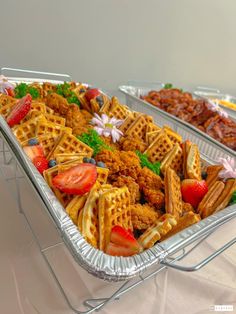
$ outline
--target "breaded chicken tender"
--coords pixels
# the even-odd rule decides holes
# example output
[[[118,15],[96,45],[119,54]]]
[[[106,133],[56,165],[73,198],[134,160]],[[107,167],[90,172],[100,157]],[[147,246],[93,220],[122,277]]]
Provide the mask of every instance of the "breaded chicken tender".
[[[132,177],[128,176],[119,176],[115,182],[113,182],[113,186],[118,187],[120,187],[127,186],[130,193],[130,203],[133,204],[134,204],[140,200],[140,193],[138,184],[135,181]]]
[[[163,188],[163,183],[161,177],[157,175],[149,169],[146,167],[145,167],[139,172],[137,181],[139,185],[142,190],[144,189],[159,190]]]
[[[70,104],[68,107],[68,109],[66,115],[66,125],[67,127],[71,127],[73,129],[77,127],[82,127],[86,125],[87,123],[87,122],[80,110],[79,106],[75,104]]]
[[[66,117],[67,112],[69,108],[69,104],[65,98],[55,93],[51,93],[47,95],[46,100],[46,105],[52,109],[53,109],[55,113],[59,114],[61,116]]]
[[[165,204],[165,198],[164,193],[159,190],[153,189],[144,188],[143,191],[145,200],[150,204],[154,206],[155,206],[156,209],[159,210],[163,209]]]
[[[128,136],[124,136],[126,137],[122,137],[120,141],[121,149],[125,151],[134,151],[139,150],[142,154],[147,148],[147,144],[144,142],[138,137],[133,137],[135,138]]]
[[[160,213],[156,212],[150,205],[146,204],[143,205],[139,204],[133,204],[135,205],[130,205],[131,215],[132,224],[134,229],[142,230],[146,230],[149,227],[156,222],[160,215]]]

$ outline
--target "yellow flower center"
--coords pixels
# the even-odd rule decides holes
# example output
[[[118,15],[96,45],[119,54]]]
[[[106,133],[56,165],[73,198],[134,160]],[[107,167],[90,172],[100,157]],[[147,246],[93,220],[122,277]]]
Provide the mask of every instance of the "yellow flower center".
[[[111,123],[107,123],[106,122],[105,127],[109,128],[113,128],[113,125]]]

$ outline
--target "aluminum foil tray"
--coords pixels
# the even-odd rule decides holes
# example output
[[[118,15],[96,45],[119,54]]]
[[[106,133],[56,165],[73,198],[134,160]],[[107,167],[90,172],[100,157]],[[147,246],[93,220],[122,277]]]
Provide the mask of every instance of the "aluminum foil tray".
[[[225,157],[230,156],[236,158],[236,151],[229,148],[211,137],[197,128],[186,122],[160,109],[141,99],[140,98],[141,95],[146,95],[149,91],[154,90],[159,90],[164,87],[164,83],[141,83],[136,85],[131,83],[130,85],[124,85],[119,87],[119,90],[126,95],[126,101],[127,105],[135,111],[145,112],[147,114],[153,116],[154,120],[159,126],[168,125],[183,137],[184,140],[188,139],[197,144],[201,153],[206,155],[213,160],[217,160],[218,157]],[[235,120],[231,115],[231,119]]]
[[[155,264],[164,264],[167,258],[181,249],[192,243],[213,231],[218,227],[236,216],[236,205],[231,206],[213,215],[186,229],[172,237],[139,254],[129,257],[116,257],[110,256],[96,249],[86,242],[61,205],[54,194],[49,187],[44,179],[26,156],[14,135],[2,116],[0,116],[0,136],[9,149],[16,161],[22,172],[31,186],[38,196],[44,208],[48,214],[53,220],[64,242],[76,261],[85,269],[90,273],[99,278],[109,281],[120,281],[129,279],[141,274],[145,271],[150,269]],[[210,160],[206,158],[205,162],[210,164]]]

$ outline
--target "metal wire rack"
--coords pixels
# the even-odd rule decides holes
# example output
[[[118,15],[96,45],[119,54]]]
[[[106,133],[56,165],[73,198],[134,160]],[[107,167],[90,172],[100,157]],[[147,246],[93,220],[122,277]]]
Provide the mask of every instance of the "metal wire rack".
[[[168,267],[183,271],[194,271],[198,270],[206,265],[217,256],[236,243],[236,237],[224,245],[209,256],[197,264],[189,267],[176,264],[177,262],[182,260],[192,252],[207,238],[212,234],[219,225],[214,228],[211,232],[204,235],[197,239],[197,241],[193,244],[180,250],[167,259],[162,261],[161,265],[158,265],[138,276],[134,278],[121,283],[118,289],[116,288],[114,292],[110,296],[106,296],[103,298],[90,298],[83,300],[79,306],[72,304],[71,299],[68,295],[65,288],[61,282],[57,273],[53,268],[46,253],[52,249],[53,247],[63,245],[63,240],[60,236],[60,231],[57,230],[60,240],[53,244],[45,246],[40,239],[32,226],[30,219],[22,203],[22,192],[20,188],[21,182],[25,177],[20,168],[15,157],[11,151],[11,149],[5,141],[0,128],[0,174],[4,179],[6,184],[15,184],[15,191],[14,195],[18,207],[19,213],[23,215],[35,241],[44,261],[46,264],[51,275],[58,287],[68,306],[72,311],[73,313],[84,314],[88,314],[102,309],[109,303],[117,300],[125,294],[144,282],[145,281],[157,275]],[[231,219],[229,219],[222,222],[222,225]],[[52,227],[55,226],[52,220]],[[82,310],[78,309],[79,307],[84,309]],[[41,75],[44,72],[40,72]],[[110,284],[112,289],[112,284]]]

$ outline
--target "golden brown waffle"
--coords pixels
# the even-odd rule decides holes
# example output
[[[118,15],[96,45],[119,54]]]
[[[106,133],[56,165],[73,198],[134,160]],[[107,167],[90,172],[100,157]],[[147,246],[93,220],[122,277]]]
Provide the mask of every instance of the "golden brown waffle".
[[[5,106],[12,104],[14,105],[17,101],[18,100],[10,96],[3,94],[0,93],[0,109]]]
[[[211,187],[205,195],[204,197],[198,206],[197,210],[203,219],[204,218],[212,214],[216,208],[218,202],[217,202],[223,191],[225,187],[225,185],[224,183],[220,181],[216,181]]]
[[[64,133],[70,134],[72,133],[72,129],[68,127],[66,127],[44,120],[40,120],[36,128],[36,136],[44,135],[49,134],[52,136],[56,138],[63,134]]]
[[[12,102],[14,101],[10,102],[9,102],[4,105],[5,106],[0,106],[0,115],[4,116],[2,117],[7,117],[15,105],[16,103],[16,101]]]
[[[30,139],[36,137],[36,129],[38,124],[41,123],[46,123],[46,120],[44,116],[42,115],[40,115],[23,123],[23,124],[18,125],[13,128],[13,132],[21,144]]]
[[[87,145],[82,142],[76,137],[75,136],[70,134],[64,133],[61,137],[59,141],[55,146],[51,152],[48,158],[53,159],[56,154],[60,154],[65,153],[70,154],[75,153],[79,153],[86,154],[86,156],[91,157],[93,153],[93,150]]]
[[[54,110],[51,108],[47,106],[46,107],[46,113],[49,114],[54,114]]]
[[[224,169],[223,165],[211,165],[213,166],[208,166],[206,170],[207,174],[206,182],[208,186],[209,189],[218,179],[219,181],[219,172]]]
[[[46,118],[49,122],[50,122],[64,126],[65,126],[65,122],[66,122],[65,118],[51,114],[46,113],[44,114]]]
[[[166,131],[161,131],[153,143],[149,146],[145,152],[149,158],[151,162],[153,162],[162,161],[163,159],[166,155],[173,147],[173,145],[169,138],[165,132]]]
[[[54,157],[57,163],[57,164],[61,164],[69,161],[79,160],[81,164],[83,162],[83,158],[87,156],[86,154],[76,153],[62,153],[60,154],[55,154]]]
[[[110,117],[114,117],[118,119],[125,120],[129,113],[125,107],[124,105],[120,104],[118,98],[114,96],[111,100],[111,106],[108,113]]]
[[[78,221],[78,219],[79,211],[84,207],[87,197],[87,195],[77,195],[73,197],[73,198],[66,207],[66,211],[71,219],[72,219],[73,223],[77,225]]]
[[[97,171],[97,183],[98,181],[101,185],[106,184],[109,172],[109,169],[107,168],[96,167]]]
[[[85,92],[81,93],[77,96],[81,105],[81,107],[80,105],[81,109],[84,109],[88,111],[89,112],[91,112],[91,107],[89,102],[86,98],[85,96]]]
[[[44,171],[43,175],[45,179],[49,186],[52,190],[58,199],[61,204],[66,208],[66,207],[73,198],[75,196],[68,194],[67,194],[54,187],[52,183],[52,179],[58,174],[58,166],[54,166],[54,167],[48,169]]]
[[[126,229],[132,229],[131,215],[130,206],[130,194],[128,188],[126,186],[119,188],[115,188],[103,193],[99,198],[98,206],[99,212],[99,249],[105,251],[106,247],[110,240],[110,235],[112,227],[116,225],[122,226]]]
[[[175,227],[177,223],[177,219],[173,216],[169,214],[163,214],[157,221],[157,222],[147,229],[138,239],[139,244],[145,249],[151,248],[157,241],[161,240],[164,236],[170,232],[174,225]]]
[[[37,101],[33,100],[31,106],[31,111],[37,111],[42,113],[42,114],[46,113],[46,105],[42,102]]]
[[[214,213],[215,213],[225,208],[229,203],[231,199],[234,192],[235,190],[236,192],[236,179],[228,179],[225,184],[225,185],[224,189],[222,193],[214,205]]]
[[[181,184],[180,179],[174,170],[170,168],[167,168],[166,171],[164,180],[165,190],[165,209],[167,213],[174,215],[177,219],[182,215],[183,207],[181,189]]]
[[[161,130],[161,128],[155,124],[153,123],[149,123],[147,126],[146,131],[147,133],[152,132],[156,132]]]
[[[151,145],[155,140],[160,132],[160,129],[159,131],[147,132],[146,135],[146,143],[149,145]]]
[[[172,142],[174,144],[179,143],[180,145],[182,141],[182,137],[177,133],[173,131],[170,127],[166,126],[163,127],[163,128],[168,136],[169,138]]]
[[[147,124],[148,124],[145,116],[143,115],[139,115],[130,126],[126,132],[126,135],[132,137],[138,137],[145,141],[146,130]]]
[[[181,217],[180,217],[175,226],[173,226],[172,230],[162,237],[162,241],[170,237],[188,227],[200,221],[201,219],[200,215],[195,213],[191,211],[190,211],[186,213]]]
[[[129,112],[127,117],[119,128],[123,133],[125,136],[127,129],[128,131],[128,129],[135,120],[136,118],[132,112]]]
[[[100,186],[99,184],[95,184],[92,188],[88,194],[88,196],[83,209],[82,220],[82,234],[86,241],[92,245],[93,247],[98,248],[99,234],[99,229],[98,231],[99,226],[98,217],[98,207],[99,191],[98,191]]]
[[[77,225],[80,232],[82,235],[82,224],[83,212],[83,208],[79,211]]]
[[[169,167],[173,169],[177,173],[182,173],[183,161],[183,155],[182,150],[179,144],[177,142],[174,146],[167,154],[164,158],[161,164],[161,168],[160,168],[162,173],[165,174],[166,169]]]
[[[79,157],[76,159],[65,162],[61,164],[58,164],[58,173],[60,173],[64,172],[69,169],[80,164],[81,162],[81,158]]]
[[[108,114],[111,107],[111,102],[109,98],[107,96],[103,95],[103,104],[99,111],[100,114],[105,113],[103,114]]]
[[[185,140],[187,141],[183,142],[183,146],[182,144],[183,150],[183,170],[184,178],[186,179],[188,178],[187,171],[187,159],[190,147],[191,147],[191,142],[189,140]]]
[[[39,144],[42,146],[44,153],[45,156],[47,157],[47,156],[54,146],[55,144],[55,138],[50,135],[42,135],[38,137],[35,138],[37,139]],[[23,147],[28,145],[28,142],[30,139],[21,143],[21,144]],[[36,137],[31,138],[32,139]]]
[[[201,165],[200,154],[198,148],[199,147],[195,144],[191,144],[189,150],[187,157],[186,164],[186,173],[188,178],[190,179],[194,179],[201,180]]]

